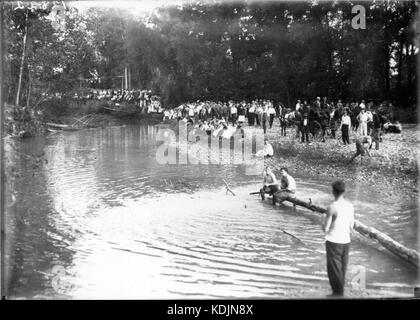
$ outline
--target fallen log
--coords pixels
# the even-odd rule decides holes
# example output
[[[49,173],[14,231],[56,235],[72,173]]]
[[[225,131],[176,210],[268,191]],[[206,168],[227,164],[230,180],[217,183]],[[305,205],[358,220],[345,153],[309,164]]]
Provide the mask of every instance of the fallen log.
[[[67,130],[72,131],[80,129],[69,125],[62,124],[50,123],[46,123],[46,125],[54,128],[58,128],[62,130]]]
[[[354,226],[354,230],[355,230],[364,236],[378,241],[381,245],[394,254],[400,258],[419,268],[420,257],[420,253],[412,249],[407,248],[390,237],[374,228],[366,226],[366,225],[356,220],[355,221]],[[315,205],[310,202],[306,202],[295,197],[288,196],[286,197],[281,197],[281,201],[287,201],[315,212],[325,214],[327,210],[325,208]],[[274,194],[277,203],[279,198]]]

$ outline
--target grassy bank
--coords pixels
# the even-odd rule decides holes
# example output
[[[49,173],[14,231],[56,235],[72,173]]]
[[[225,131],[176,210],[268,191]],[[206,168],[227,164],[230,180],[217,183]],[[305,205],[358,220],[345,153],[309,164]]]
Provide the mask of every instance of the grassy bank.
[[[286,137],[280,136],[280,129],[278,125],[267,131],[267,136],[275,151],[275,156],[266,162],[277,170],[284,165],[291,171],[300,175],[314,178],[341,179],[359,184],[368,188],[376,188],[386,197],[394,196],[399,199],[418,197],[418,174],[417,151],[419,143],[417,136],[418,125],[404,125],[402,134],[384,134],[379,150],[371,149],[371,159],[367,156],[356,158],[351,164],[347,163],[356,150],[354,141],[356,137],[355,133],[351,133],[351,144],[345,146],[341,141],[334,139],[328,139],[324,142],[301,143],[300,139],[296,138],[294,129],[289,128]]]

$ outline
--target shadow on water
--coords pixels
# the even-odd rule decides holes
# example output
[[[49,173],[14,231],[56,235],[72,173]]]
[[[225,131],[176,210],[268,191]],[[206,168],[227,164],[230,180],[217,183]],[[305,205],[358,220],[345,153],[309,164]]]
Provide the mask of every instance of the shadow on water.
[[[23,156],[16,164],[20,173],[15,186],[17,201],[13,209],[7,212],[8,280],[8,294],[13,298],[27,297],[114,298],[229,298],[302,296],[306,292],[329,292],[325,268],[325,247],[319,217],[301,210],[295,211],[287,205],[277,209],[248,194],[259,189],[261,177],[247,175],[242,165],[183,165],[179,164],[161,165],[156,162],[156,128],[149,126],[130,126],[70,132],[24,141],[20,147],[21,154],[45,151],[46,160],[40,168],[33,169]],[[415,270],[366,240],[356,237],[352,245],[351,264],[366,266],[367,287],[379,296],[410,295],[416,276]],[[395,203],[390,210],[388,203],[376,204],[373,193],[362,198],[350,191],[349,196],[355,203],[360,220],[384,229],[392,236],[400,239],[400,230],[408,230],[402,238],[407,245],[414,243],[412,224],[417,221],[412,208],[400,208]],[[311,197],[314,202],[325,205],[330,201],[329,182],[298,178],[299,196],[305,199]],[[238,196],[226,195],[223,179],[228,180]],[[57,265],[63,266],[58,281],[52,270]],[[384,212],[380,218],[374,213],[379,211]]]
[[[56,265],[61,265],[65,268],[71,263],[73,252],[68,249],[68,244],[73,241],[76,235],[64,232],[56,226],[53,217],[56,213],[51,205],[52,200],[47,187],[48,183],[43,168],[35,168],[33,158],[29,155],[42,153],[45,146],[45,138],[30,138],[19,146],[16,151],[19,155],[15,163],[19,173],[15,178],[14,189],[16,201],[8,206],[5,215],[6,234],[5,238],[6,264],[5,276],[6,282],[6,295],[30,298],[44,292],[54,292],[51,283],[52,277],[51,268]]]

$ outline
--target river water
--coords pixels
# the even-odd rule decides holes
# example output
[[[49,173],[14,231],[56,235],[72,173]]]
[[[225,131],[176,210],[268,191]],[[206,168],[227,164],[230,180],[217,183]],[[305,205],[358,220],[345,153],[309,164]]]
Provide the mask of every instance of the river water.
[[[245,174],[244,166],[227,164],[205,165],[161,165],[156,162],[156,128],[151,126],[126,126],[58,133],[51,136],[25,139],[14,152],[18,155],[16,180],[14,190],[16,201],[6,212],[6,285],[9,298],[125,299],[232,298],[269,298],[322,297],[330,291],[326,273],[324,240],[318,215],[286,205],[275,207],[248,193],[259,190],[261,176]],[[412,296],[417,281],[417,270],[369,240],[354,234],[351,250],[348,281],[357,274],[372,296]],[[409,247],[418,249],[417,236],[417,205],[415,201],[402,204],[381,198],[372,190],[360,190],[354,185],[347,196],[355,205],[357,219],[384,232]],[[314,203],[324,205],[331,201],[330,181],[308,180],[296,173],[299,198],[311,198]],[[42,164],[33,166],[30,154],[43,154]],[[226,194],[223,179],[229,182],[236,195]]]

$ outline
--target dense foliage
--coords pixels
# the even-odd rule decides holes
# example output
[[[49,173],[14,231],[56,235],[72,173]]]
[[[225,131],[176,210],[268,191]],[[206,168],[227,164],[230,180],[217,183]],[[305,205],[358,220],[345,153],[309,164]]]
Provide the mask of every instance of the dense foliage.
[[[64,30],[54,30],[48,17],[51,7],[44,10],[14,9],[11,4],[5,6],[7,38],[6,69],[6,91],[8,103],[35,105],[40,101],[42,92],[69,94],[87,87],[120,89],[125,67],[130,70],[132,87],[150,89],[162,96],[164,105],[175,106],[182,102],[203,99],[217,100],[266,98],[292,105],[297,98],[311,100],[318,96],[347,100],[366,99],[378,100],[393,99],[401,105],[412,106],[416,100],[416,62],[419,47],[414,25],[416,6],[414,1],[383,1],[361,2],[366,10],[366,29],[353,29],[351,22],[353,17],[352,8],[356,3],[351,1],[305,2],[200,2],[160,8],[149,16],[136,16],[124,9],[94,8],[81,12],[74,8],[66,10],[66,26]],[[22,89],[17,100],[17,89],[20,80]],[[20,69],[23,73],[19,81]]]

